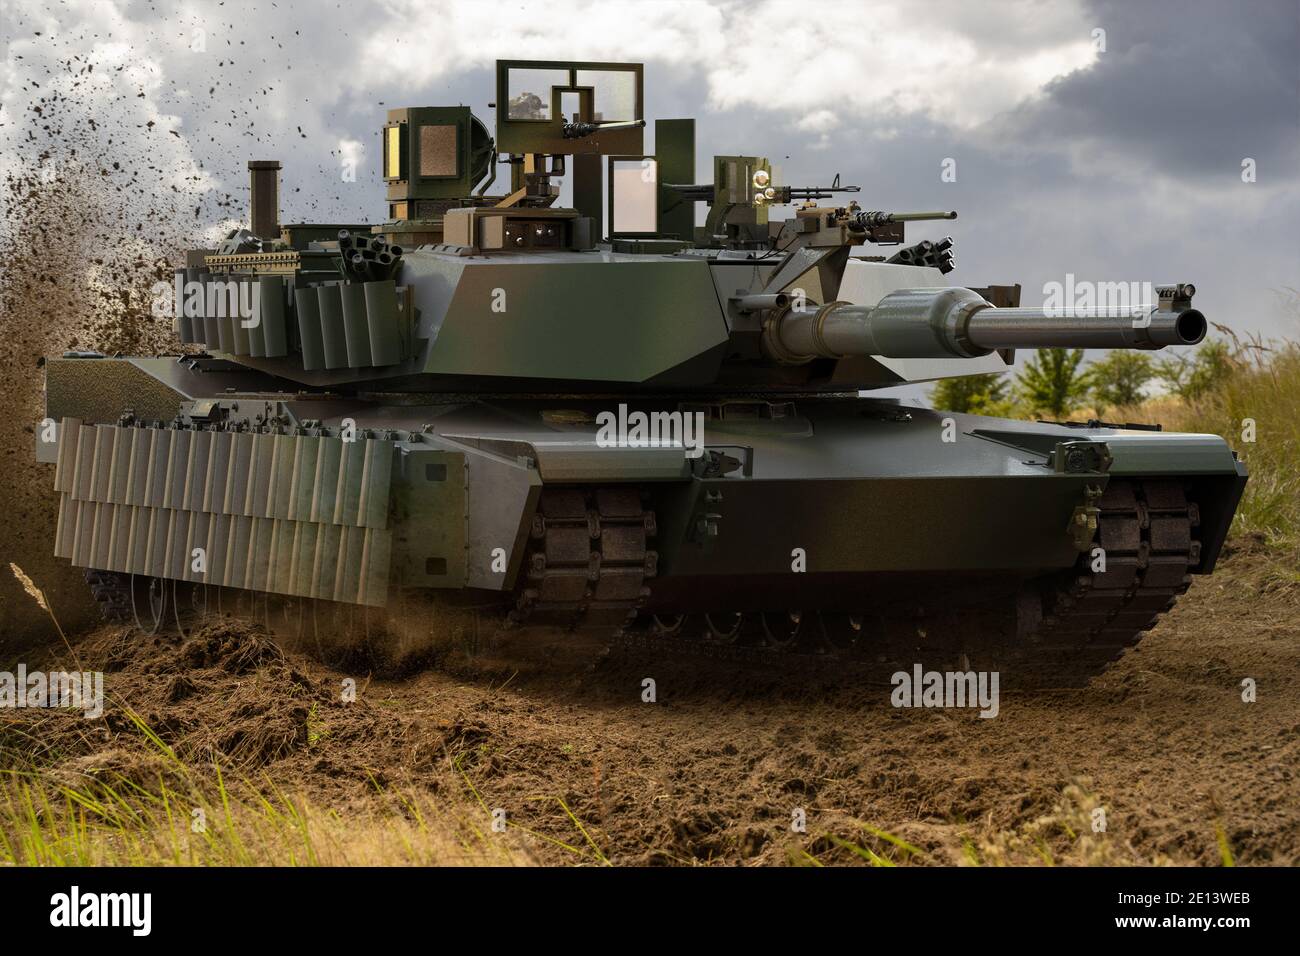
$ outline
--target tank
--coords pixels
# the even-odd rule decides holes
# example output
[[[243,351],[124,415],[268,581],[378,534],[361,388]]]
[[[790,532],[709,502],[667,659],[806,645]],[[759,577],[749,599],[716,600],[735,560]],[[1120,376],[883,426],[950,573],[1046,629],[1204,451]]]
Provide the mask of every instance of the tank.
[[[206,613],[241,613],[359,637],[391,613],[433,616],[454,608],[518,629],[563,626],[640,648],[741,659],[799,655],[828,663],[999,669],[1005,683],[1078,684],[1136,643],[1198,576],[1213,572],[1247,474],[1222,437],[1099,422],[1031,423],[930,410],[871,395],[881,388],[1009,369],[1016,349],[1061,347],[1157,349],[1197,344],[1207,332],[1189,283],[1162,284],[1146,307],[1073,313],[1021,307],[1019,284],[951,287],[952,240],[906,242],[907,222],[952,220],[957,213],[863,210],[851,185],[785,185],[764,156],[713,156],[711,182],[697,183],[693,119],[657,119],[648,154],[641,64],[559,61],[498,61],[494,134],[465,106],[392,109],[382,130],[383,222],[279,224],[279,161],[252,160],[250,222],[213,249],[189,250],[166,291],[182,352],[164,356],[63,355],[45,363],[47,416],[36,442],[60,502],[54,553],[83,569],[106,615],[149,632],[189,628]]]

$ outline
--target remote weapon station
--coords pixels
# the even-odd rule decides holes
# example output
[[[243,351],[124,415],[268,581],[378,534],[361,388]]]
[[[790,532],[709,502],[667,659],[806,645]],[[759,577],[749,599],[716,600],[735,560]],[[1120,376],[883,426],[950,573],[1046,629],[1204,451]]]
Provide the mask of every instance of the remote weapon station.
[[[1198,575],[1212,572],[1247,475],[1222,438],[1100,423],[1030,423],[909,407],[870,390],[1007,369],[1017,348],[1157,348],[1197,344],[1207,331],[1188,284],[1166,284],[1145,309],[1061,315],[1019,305],[1019,285],[947,286],[952,240],[905,242],[907,222],[955,219],[956,213],[860,209],[852,186],[792,187],[761,156],[718,156],[697,176],[693,119],[655,120],[648,154],[641,64],[502,60],[496,70],[495,135],[466,106],[392,109],[383,128],[384,223],[280,224],[278,161],[251,161],[251,222],[213,249],[191,250],[174,278],[179,357],[68,355],[46,363],[47,421],[36,450],[53,468],[60,513],[54,552],[83,569],[106,614],[151,631],[191,627],[202,613],[246,613],[294,629],[344,628],[361,640],[388,615],[494,614],[513,627],[599,628],[617,640],[738,657],[799,653],[872,662],[1000,668],[1006,680],[1072,684],[1090,677],[1140,638]],[[572,206],[558,203],[567,178]]]

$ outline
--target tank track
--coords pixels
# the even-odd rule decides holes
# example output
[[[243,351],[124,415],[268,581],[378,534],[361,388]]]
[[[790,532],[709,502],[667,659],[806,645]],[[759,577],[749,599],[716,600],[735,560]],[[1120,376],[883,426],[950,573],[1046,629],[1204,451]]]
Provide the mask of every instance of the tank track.
[[[774,647],[769,634],[718,640],[717,627],[662,627],[662,618],[639,617],[613,637],[623,651],[654,656],[683,654],[762,665],[822,669],[884,680],[895,670],[919,662],[928,667],[1000,670],[1005,686],[1079,686],[1088,682],[1139,640],[1191,585],[1190,573],[1200,561],[1199,512],[1179,481],[1112,481],[1097,503],[1099,512],[1093,545],[1104,549],[1105,569],[1094,571],[1093,547],[1081,555],[1075,568],[1028,587],[1015,606],[936,607],[888,619],[863,613],[860,635],[850,641],[834,640],[823,616],[817,614],[799,638]]]
[[[1092,553],[1082,554],[1075,572],[1060,578],[1043,592],[1044,617],[1027,644],[1019,644],[1011,662],[1015,667],[1076,672],[1082,677],[1098,673],[1132,647],[1191,586],[1191,571],[1200,564],[1201,545],[1196,536],[1200,523],[1198,505],[1188,500],[1181,482],[1151,480],[1139,482],[1112,481],[1099,501],[1098,533],[1094,543],[1104,551],[1105,570],[1094,571]]]
[[[950,607],[939,597],[934,607],[885,614],[829,615],[811,612],[789,634],[737,622],[733,612],[682,617],[643,613],[657,570],[656,517],[645,490],[633,486],[545,488],[531,526],[520,585],[505,619],[511,627],[537,624],[604,629],[615,648],[638,655],[705,658],[788,669],[792,666],[885,681],[893,671],[921,662],[928,668],[1000,670],[1005,686],[1078,686],[1090,680],[1140,639],[1188,588],[1200,559],[1199,512],[1179,481],[1111,481],[1099,501],[1094,545],[1104,549],[1105,569],[1094,570],[1093,549],[1081,554],[1076,567],[1027,587],[1018,602]],[[106,620],[123,624],[132,621],[130,578],[113,572],[86,571],[86,578]]]
[[[129,575],[107,571],[89,569],[84,571],[84,577],[100,612],[102,619],[106,622],[116,624],[125,624],[133,622],[131,583]]]
[[[537,512],[533,519],[523,569],[524,581],[508,620],[513,624],[548,623],[572,627],[600,625],[616,628],[633,617],[650,593],[645,583],[657,573],[657,553],[648,546],[657,532],[655,513],[645,507],[643,491],[633,485],[602,488],[543,488]]]

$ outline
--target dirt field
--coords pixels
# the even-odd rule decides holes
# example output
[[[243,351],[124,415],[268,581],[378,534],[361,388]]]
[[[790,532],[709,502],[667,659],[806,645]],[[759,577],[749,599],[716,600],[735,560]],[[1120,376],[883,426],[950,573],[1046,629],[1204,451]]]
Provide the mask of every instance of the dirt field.
[[[648,661],[553,633],[472,655],[452,652],[438,665],[401,680],[381,680],[323,664],[312,653],[280,652],[256,627],[218,621],[190,640],[147,641],[115,627],[91,631],[76,647],[84,667],[104,666],[110,706],[103,738],[83,732],[81,718],[38,716],[56,773],[68,782],[112,773],[147,782],[150,746],[123,714],[128,705],[183,759],[219,758],[347,818],[378,805],[377,788],[396,788],[467,806],[487,830],[492,809],[505,809],[517,858],[544,863],[854,863],[872,859],[902,863],[1187,863],[1294,864],[1300,861],[1300,577],[1280,571],[1275,555],[1237,550],[1212,580],[1199,582],[1172,615],[1108,673],[1085,690],[1003,694],[999,716],[985,721],[968,712],[893,709],[886,688],[703,662]],[[1243,703],[1239,683],[1248,677],[1257,683],[1258,702]],[[358,700],[341,703],[342,679],[357,679]],[[644,677],[657,681],[657,703],[642,702]],[[1106,831],[1092,833],[1093,809],[1104,807]],[[793,813],[806,814],[806,832],[792,830]]]

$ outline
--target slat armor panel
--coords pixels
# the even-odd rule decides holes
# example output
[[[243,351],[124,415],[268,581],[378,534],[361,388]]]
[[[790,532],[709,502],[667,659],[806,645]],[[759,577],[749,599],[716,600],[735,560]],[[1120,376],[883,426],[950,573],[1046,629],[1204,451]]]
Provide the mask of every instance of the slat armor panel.
[[[238,357],[282,358],[295,351],[305,370],[391,366],[404,361],[408,350],[406,316],[402,313],[401,295],[394,281],[338,282],[297,288],[283,276],[216,275],[197,268],[177,272],[186,283],[202,283],[201,295],[182,294],[182,309],[173,326],[182,342]],[[247,328],[239,313],[256,305],[259,322]],[[296,349],[289,333],[295,331]]]
[[[62,423],[54,485],[60,496],[55,554],[83,567],[376,606],[386,604],[391,548],[388,509],[394,448],[390,440],[364,439],[348,442],[336,437],[90,425],[66,417]],[[207,571],[196,571],[191,556],[195,548],[206,549]]]

